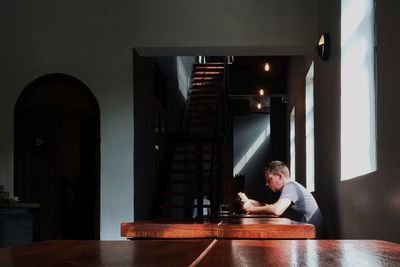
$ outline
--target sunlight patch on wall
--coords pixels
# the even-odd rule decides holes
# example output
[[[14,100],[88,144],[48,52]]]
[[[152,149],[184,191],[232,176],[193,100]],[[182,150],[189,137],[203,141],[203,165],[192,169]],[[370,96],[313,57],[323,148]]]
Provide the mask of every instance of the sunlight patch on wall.
[[[294,180],[295,180],[296,175],[295,173],[296,157],[295,138],[295,108],[294,106],[290,114],[290,144],[289,142],[290,148],[290,169],[291,179]]]
[[[185,100],[187,99],[187,92],[189,87],[190,79],[190,74],[188,74],[180,57],[177,57],[177,61],[176,59],[177,64],[177,68],[178,84],[179,89],[181,93]]]
[[[308,72],[306,76],[306,106],[306,115],[305,113],[306,121],[306,126],[305,124],[306,132],[306,187],[310,192],[314,192],[315,188],[315,166],[314,143],[314,63],[312,63]]]
[[[255,153],[270,135],[270,125],[268,124],[267,128],[263,131],[240,160],[235,166],[233,170],[233,174],[234,176],[240,173],[247,163],[252,157]]]

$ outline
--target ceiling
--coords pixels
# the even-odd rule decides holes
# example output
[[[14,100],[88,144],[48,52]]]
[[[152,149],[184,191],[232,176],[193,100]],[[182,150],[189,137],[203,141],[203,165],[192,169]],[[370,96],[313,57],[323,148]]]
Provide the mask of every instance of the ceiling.
[[[234,58],[234,62],[230,65],[229,72],[229,81],[230,97],[233,109],[239,113],[254,112],[262,112],[269,113],[270,101],[270,97],[279,97],[286,96],[287,92],[287,68],[289,56],[239,56]],[[261,97],[257,96],[259,89],[263,88],[265,92],[265,96]],[[270,65],[270,71],[268,72],[264,71],[264,66],[267,61]],[[259,100],[262,104],[262,109],[258,110],[256,107]]]

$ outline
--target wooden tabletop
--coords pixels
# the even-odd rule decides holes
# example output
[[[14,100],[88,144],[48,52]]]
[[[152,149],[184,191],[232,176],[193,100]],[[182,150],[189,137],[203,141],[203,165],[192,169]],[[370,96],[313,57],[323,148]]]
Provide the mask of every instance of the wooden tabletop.
[[[256,239],[310,239],[315,238],[315,227],[310,224],[299,223],[285,218],[239,218],[229,217],[216,220],[206,220],[164,221],[160,220],[152,221],[140,221],[124,223],[121,224],[121,237],[141,239],[144,238],[154,239],[165,238],[209,238]]]
[[[181,239],[179,240],[144,240],[122,241],[49,241],[28,245],[0,249],[0,266],[4,267],[11,266],[15,267],[26,266],[94,266],[229,266],[364,266],[400,266],[400,244],[376,240],[253,240]]]
[[[198,266],[306,266],[400,266],[400,246],[399,244],[375,240],[219,240],[199,262]]]

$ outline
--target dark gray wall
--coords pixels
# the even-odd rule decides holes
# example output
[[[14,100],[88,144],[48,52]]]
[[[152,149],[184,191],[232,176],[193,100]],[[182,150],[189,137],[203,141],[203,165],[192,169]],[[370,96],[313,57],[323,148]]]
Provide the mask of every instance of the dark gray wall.
[[[295,140],[296,162],[295,173],[291,174],[297,181],[304,185],[306,180],[306,161],[305,154],[306,156],[305,145],[305,78],[311,63],[312,57],[300,56],[294,56],[290,58],[288,66],[288,89],[287,122],[288,146],[289,148],[290,136],[290,114],[294,106],[295,108]],[[288,154],[287,158],[290,159],[290,155]],[[289,149],[287,153],[290,153]]]
[[[134,99],[134,120],[135,138],[134,157],[134,208],[135,220],[141,220],[153,218],[157,215],[157,210],[161,201],[160,195],[161,191],[161,181],[166,174],[163,168],[162,161],[168,159],[163,155],[168,148],[168,143],[165,144],[159,152],[154,149],[156,135],[154,131],[155,125],[156,112],[159,112],[162,118],[166,119],[168,134],[173,134],[178,132],[180,128],[182,116],[185,106],[185,100],[178,87],[177,57],[164,57],[156,58],[135,56],[134,59],[134,77],[135,82]],[[154,67],[157,63],[167,80],[167,104],[165,107],[155,98],[154,89]],[[186,58],[186,67],[190,69],[189,65],[192,58]],[[165,136],[166,142],[169,136]]]
[[[346,181],[340,181],[340,1],[322,1],[320,5],[319,32],[330,32],[332,39],[332,47],[330,59],[324,62],[319,59],[314,52],[315,72],[314,101],[315,105],[315,163],[316,169],[315,194],[328,225],[331,236],[335,238],[354,238],[381,239],[400,242],[400,232],[397,225],[400,220],[400,180],[398,176],[400,169],[398,151],[400,147],[400,121],[396,115],[398,108],[396,103],[400,96],[400,90],[398,90],[397,65],[399,58],[397,50],[400,45],[400,28],[392,26],[397,25],[397,11],[400,3],[393,1],[377,1],[376,11],[377,17],[377,133],[378,171]],[[301,157],[305,155],[304,124],[304,79],[312,57],[293,58],[289,75],[289,92],[290,96],[288,110],[296,102],[296,122],[302,126],[296,127],[296,132],[299,136],[296,140],[298,167],[297,175],[303,176],[305,164]],[[357,108],[357,99],[354,99],[354,108]]]
[[[217,56],[226,55],[286,55],[290,52],[297,55],[310,52],[312,45],[311,41],[316,31],[317,8],[318,0],[304,0],[300,1],[286,0],[268,0],[247,2],[242,0],[216,1],[211,0],[195,1],[178,0],[171,3],[167,1],[158,1],[136,0],[131,15],[132,23],[135,34],[132,34],[135,48],[137,48],[140,55],[213,55]]]
[[[271,125],[271,142],[272,160],[279,160],[283,162],[287,162],[287,115],[286,117],[287,111],[287,104],[283,97],[270,97],[270,110],[271,115],[270,119]]]
[[[180,90],[179,91],[178,72],[178,68],[177,57],[157,57],[159,58],[154,58],[161,68],[163,72],[166,76],[168,80],[167,83],[167,108],[165,111],[167,115],[168,125],[168,133],[175,133],[179,131],[181,126],[181,121],[183,113],[185,106],[185,99]],[[194,61],[194,57],[180,57],[182,63],[185,71],[188,76],[187,79],[191,74],[191,67]]]
[[[266,165],[271,159],[271,149],[270,136],[268,135],[267,137],[244,166],[242,170],[238,174],[245,174],[245,185],[244,190],[248,197],[251,198],[267,202],[269,199],[270,190],[266,188],[263,171]],[[267,114],[253,114],[246,116],[235,116],[233,121],[234,159],[234,165],[235,167],[252,146],[260,135],[269,128],[270,120],[270,116]]]
[[[135,69],[138,73],[134,73],[134,127],[135,131],[134,138],[134,190],[134,208],[135,220],[143,219],[151,215],[153,204],[153,200],[156,190],[156,179],[154,171],[155,167],[155,161],[154,142],[155,138],[154,129],[154,118],[155,114],[154,101],[154,90],[152,82],[153,76],[153,67],[154,61],[137,58],[139,60],[138,65]]]

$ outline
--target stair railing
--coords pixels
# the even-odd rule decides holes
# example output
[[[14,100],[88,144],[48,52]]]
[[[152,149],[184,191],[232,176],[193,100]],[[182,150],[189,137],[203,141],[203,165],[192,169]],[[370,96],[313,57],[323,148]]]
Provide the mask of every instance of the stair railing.
[[[212,214],[216,215],[219,211],[220,197],[222,190],[220,190],[222,181],[222,173],[223,145],[224,141],[225,133],[227,129],[227,120],[228,88],[228,59],[229,58],[225,57],[224,66],[223,81],[220,87],[218,96],[217,105],[218,109],[216,122],[215,127],[215,132],[212,152],[211,165],[210,178],[209,176],[210,186],[210,194],[211,206]]]

